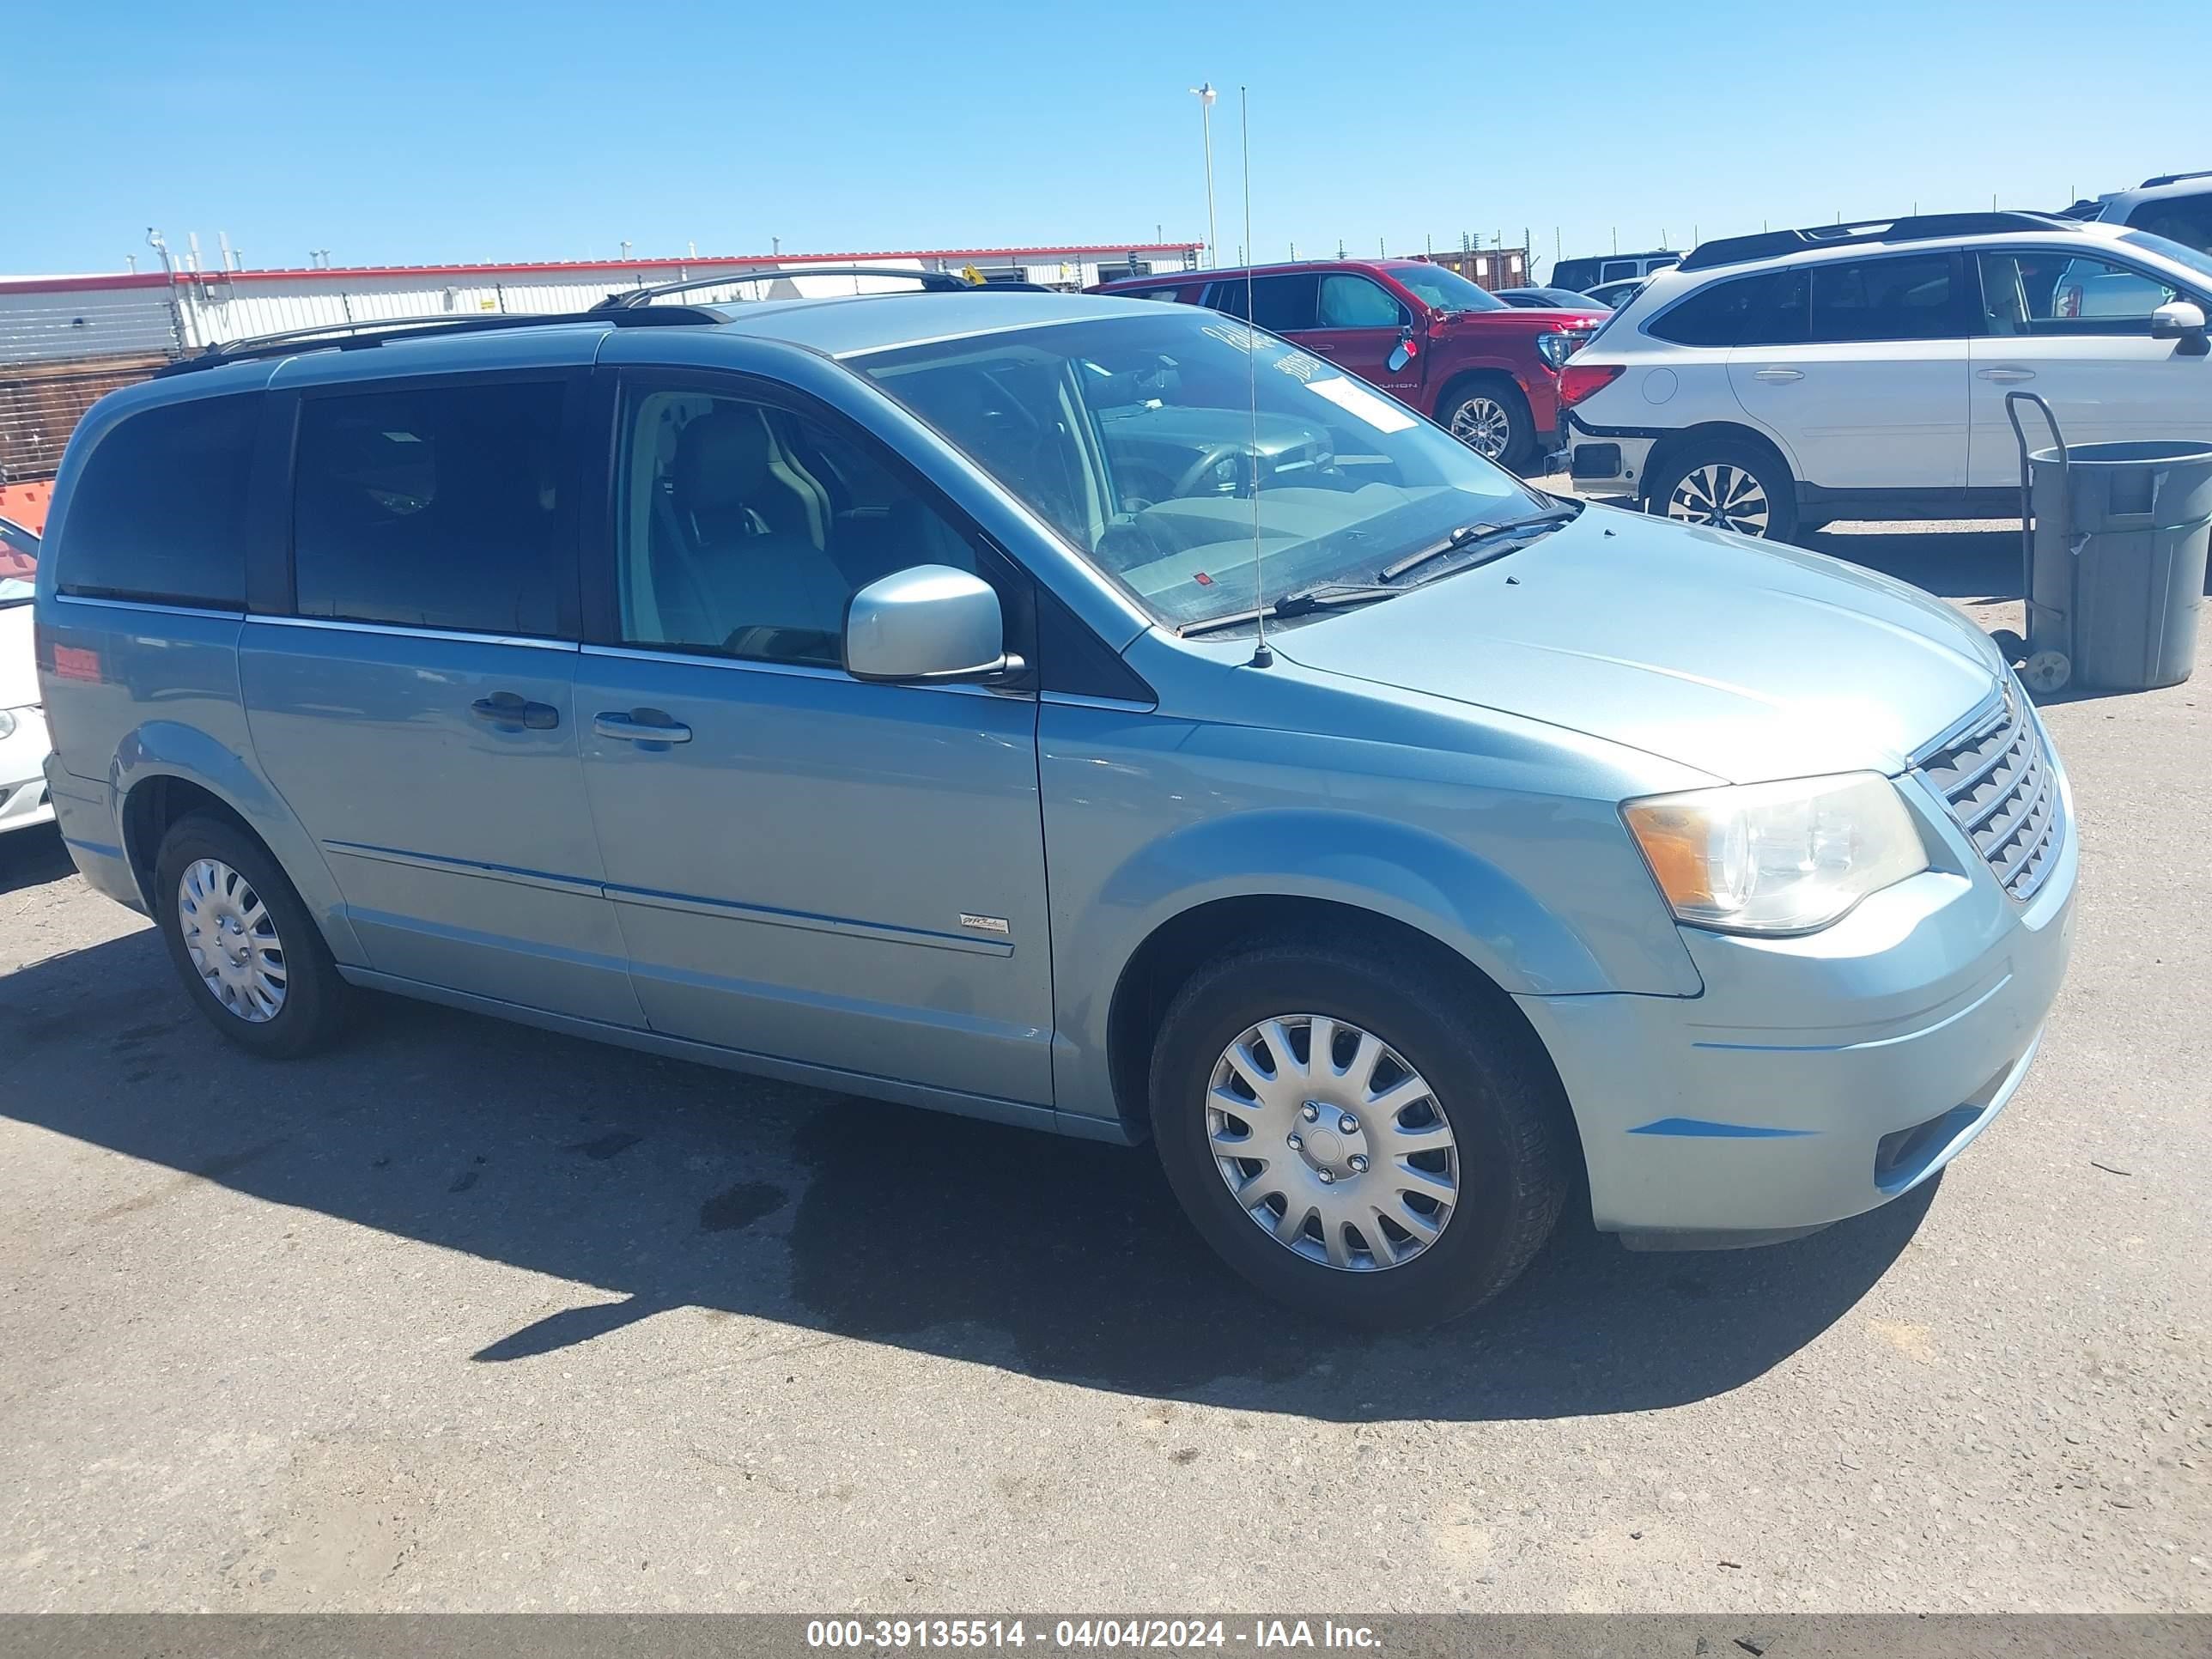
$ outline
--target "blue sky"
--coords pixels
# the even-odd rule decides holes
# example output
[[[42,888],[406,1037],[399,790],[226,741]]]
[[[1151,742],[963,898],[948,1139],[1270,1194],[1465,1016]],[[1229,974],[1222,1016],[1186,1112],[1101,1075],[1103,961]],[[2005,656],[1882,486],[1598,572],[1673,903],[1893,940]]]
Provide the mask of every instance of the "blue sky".
[[[1758,228],[1989,204],[2049,206],[2171,168],[2212,166],[2212,13],[2168,3],[1746,4],[1742,0],[1524,0],[1524,3],[1194,5],[730,0],[720,5],[289,4],[17,0],[6,9],[8,207],[0,215],[0,273],[118,269],[156,225],[174,246],[225,230],[252,265],[298,264],[319,246],[337,264],[516,259],[665,254],[872,249],[1202,238],[1206,204],[1194,83],[1215,83],[1216,176],[1224,259],[1243,242],[1236,88],[1250,88],[1254,244],[1261,254],[1455,245],[1463,230],[1587,253]]]

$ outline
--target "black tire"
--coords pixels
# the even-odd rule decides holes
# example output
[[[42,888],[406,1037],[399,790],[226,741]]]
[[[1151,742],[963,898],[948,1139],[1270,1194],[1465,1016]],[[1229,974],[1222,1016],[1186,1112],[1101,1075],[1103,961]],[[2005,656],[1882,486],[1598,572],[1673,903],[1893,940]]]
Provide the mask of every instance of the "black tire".
[[[1465,1314],[1497,1295],[1527,1266],[1552,1231],[1577,1169],[1567,1107],[1551,1066],[1502,997],[1476,998],[1373,954],[1288,939],[1254,944],[1198,970],[1170,1006],[1155,1048],[1149,1087],[1153,1133],[1170,1184],[1199,1232],[1229,1264],[1267,1296],[1310,1315],[1373,1330],[1426,1325]],[[1206,1103],[1215,1066],[1229,1046],[1261,1020],[1293,1014],[1323,1015],[1356,1025],[1395,1049],[1426,1083],[1457,1146],[1459,1194],[1432,1243],[1392,1267],[1354,1272],[1303,1255],[1263,1229],[1230,1189],[1210,1143]],[[1304,1246],[1320,1249],[1318,1227]]]
[[[343,1028],[350,989],[340,976],[322,933],[275,859],[258,840],[222,817],[197,813],[182,818],[169,830],[159,848],[153,897],[155,919],[189,994],[204,1016],[225,1036],[255,1053],[274,1058],[297,1058],[329,1044]],[[238,907],[247,909],[258,899],[270,931],[257,931],[257,939],[275,941],[273,954],[264,945],[254,947],[281,967],[283,995],[273,1015],[252,1020],[216,995],[195,965],[180,912],[179,894],[187,872],[205,859],[216,860],[244,879],[234,890]]]
[[[1482,447],[1464,438],[1455,424],[1478,399],[1496,406],[1506,421],[1508,435],[1500,451],[1487,458],[1516,474],[1523,472],[1537,455],[1538,445],[1534,419],[1524,395],[1507,377],[1479,374],[1464,377],[1448,386],[1437,406],[1436,422],[1481,453]]]
[[[1662,468],[1647,477],[1647,506],[1653,514],[1671,517],[1670,505],[1680,493],[1686,507],[1709,502],[1712,493],[1703,482],[1691,483],[1694,477],[1710,468],[1720,489],[1732,492],[1740,486],[1739,474],[1747,475],[1767,505],[1764,528],[1752,529],[1741,523],[1722,525],[1717,518],[1694,520],[1778,542],[1791,542],[1799,532],[1795,479],[1777,454],[1757,443],[1717,438],[1709,441],[1694,441],[1674,451]]]

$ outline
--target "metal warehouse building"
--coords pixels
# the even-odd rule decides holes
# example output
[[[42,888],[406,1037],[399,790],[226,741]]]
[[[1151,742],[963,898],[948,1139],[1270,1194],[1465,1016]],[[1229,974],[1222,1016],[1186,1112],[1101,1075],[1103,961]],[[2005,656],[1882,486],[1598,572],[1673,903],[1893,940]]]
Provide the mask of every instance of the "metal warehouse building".
[[[690,297],[726,302],[893,289],[896,282],[859,276],[804,276],[804,269],[827,265],[933,270],[1073,289],[1113,276],[1194,264],[1198,243],[1126,244],[456,265],[205,270],[184,268],[70,276],[0,277],[0,486],[52,477],[74,424],[99,396],[203,347],[249,337],[367,320],[483,313],[581,312],[611,293],[657,283],[720,276],[757,279]]]

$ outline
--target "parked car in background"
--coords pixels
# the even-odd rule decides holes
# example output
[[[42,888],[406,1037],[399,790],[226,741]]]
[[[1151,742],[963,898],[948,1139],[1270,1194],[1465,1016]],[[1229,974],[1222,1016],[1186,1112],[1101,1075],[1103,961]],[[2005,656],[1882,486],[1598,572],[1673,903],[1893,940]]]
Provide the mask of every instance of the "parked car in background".
[[[2212,256],[2143,230],[2031,212],[1941,215],[1766,234],[1705,244],[1622,308],[1562,375],[1572,476],[1593,492],[1616,489],[1672,517],[1782,540],[1831,520],[2011,516],[2018,512],[2019,447],[2003,400],[2017,386],[2046,398],[2070,442],[2212,437],[2212,366],[2205,330],[2212,300]]]
[[[1598,307],[1518,310],[1444,266],[1418,259],[1328,261],[1138,278],[1099,285],[1090,292],[1202,305],[1256,325],[1384,389],[1437,422],[1486,458],[1521,471],[1556,447],[1558,368],[1604,319]]]
[[[53,815],[42,769],[49,750],[35,669],[33,599],[40,538],[12,520],[0,518],[0,833],[50,821]]]
[[[1678,264],[1683,257],[1679,252],[1662,249],[1628,253],[1560,259],[1553,265],[1550,285],[1586,294],[1601,285],[1642,276]]]
[[[222,349],[100,401],[70,441],[37,580],[41,670],[58,751],[46,767],[72,857],[94,889],[153,916],[198,1010],[242,1048],[279,1058],[329,1042],[364,985],[732,1069],[1116,1143],[1152,1142],[1195,1230],[1252,1282],[1300,1310],[1371,1326],[1429,1322],[1478,1304],[1515,1277],[1575,1194],[1602,1229],[1665,1248],[1765,1243],[1875,1207],[1929,1180],[1996,1116],[2029,1069],[2068,957],[2077,852],[2063,771],[1991,642],[1948,605],[1814,558],[1538,494],[1335,365],[1200,307],[975,290],[468,322]],[[1220,476],[1220,432],[1258,422],[1261,447]],[[972,1194],[906,1187],[882,1204],[958,1210]],[[1127,453],[1174,493],[1133,501]]]
[[[1522,287],[1495,290],[1495,296],[1510,307],[1527,309],[1583,309],[1589,306],[1590,295],[1571,290],[1551,287]]]
[[[2148,179],[2136,188],[2078,202],[2063,211],[2063,216],[2139,228],[2200,252],[2212,254],[2212,171],[2160,175]]]
[[[1617,309],[1643,289],[1649,278],[1633,277],[1599,284],[1589,292],[1585,297],[1590,302],[1609,311]]]

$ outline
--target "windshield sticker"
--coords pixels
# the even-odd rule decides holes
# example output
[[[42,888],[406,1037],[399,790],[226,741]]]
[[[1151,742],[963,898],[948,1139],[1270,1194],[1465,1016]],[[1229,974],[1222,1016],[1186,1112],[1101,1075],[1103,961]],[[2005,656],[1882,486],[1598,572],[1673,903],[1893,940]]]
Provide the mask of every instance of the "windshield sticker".
[[[1397,404],[1373,392],[1362,383],[1340,376],[1306,382],[1308,391],[1322,398],[1382,433],[1393,433],[1409,429],[1416,425],[1415,417]]]

